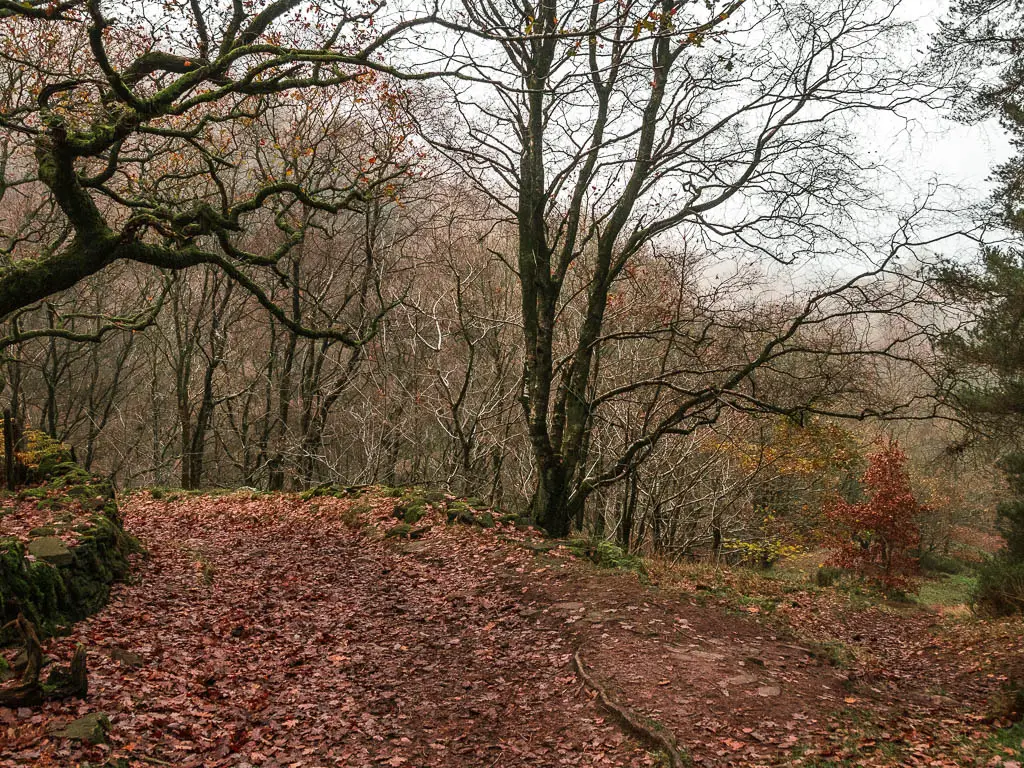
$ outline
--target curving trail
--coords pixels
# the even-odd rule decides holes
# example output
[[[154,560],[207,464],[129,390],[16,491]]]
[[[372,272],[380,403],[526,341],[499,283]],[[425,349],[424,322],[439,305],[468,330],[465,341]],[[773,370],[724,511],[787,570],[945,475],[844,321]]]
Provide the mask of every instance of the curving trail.
[[[165,504],[138,495],[126,506],[127,527],[143,540],[151,553],[131,585],[119,587],[107,609],[76,627],[75,637],[54,643],[49,652],[59,657],[79,639],[90,648],[91,692],[87,703],[54,705],[23,719],[8,716],[9,740],[0,747],[0,765],[64,766],[127,755],[132,765],[217,766],[608,766],[651,764],[649,758],[597,712],[569,669],[571,651],[565,638],[521,616],[517,593],[504,578],[531,557],[524,551],[506,552],[498,540],[481,542],[442,527],[415,552],[402,553],[407,546],[362,533],[347,511],[353,502],[328,499],[311,505],[287,498],[196,498]],[[69,743],[45,738],[45,722],[99,709],[112,719],[111,748],[69,748]],[[133,667],[108,657],[116,648],[140,655],[142,666]],[[386,518],[391,500],[382,499],[363,518]]]
[[[335,768],[341,766],[505,766],[653,766],[659,761],[623,729],[615,706],[671,738],[683,759],[704,766],[830,764],[829,760],[853,759],[856,765],[902,765],[913,754],[930,766],[966,764],[950,751],[978,724],[977,701],[925,695],[939,663],[959,674],[969,667],[935,655],[927,618],[907,618],[901,647],[889,666],[916,664],[914,677],[885,678],[886,671],[831,667],[764,616],[740,614],[700,595],[645,588],[632,575],[599,570],[558,550],[538,553],[515,542],[526,534],[445,525],[436,513],[423,540],[408,542],[382,536],[393,521],[394,498],[320,499],[307,503],[288,496],[197,496],[167,503],[139,493],[125,504],[127,525],[150,550],[129,584],[117,587],[108,608],[47,645],[48,654],[65,661],[78,641],[89,647],[91,691],[87,702],[52,703],[40,710],[0,711],[0,766],[99,766],[121,757],[131,766]],[[90,747],[48,736],[46,727],[98,710],[111,717],[110,745]],[[797,595],[788,609],[823,617],[809,595]],[[572,663],[577,651],[586,662],[586,687]],[[899,753],[882,749],[885,739],[904,744]],[[616,705],[599,707],[594,690]]]

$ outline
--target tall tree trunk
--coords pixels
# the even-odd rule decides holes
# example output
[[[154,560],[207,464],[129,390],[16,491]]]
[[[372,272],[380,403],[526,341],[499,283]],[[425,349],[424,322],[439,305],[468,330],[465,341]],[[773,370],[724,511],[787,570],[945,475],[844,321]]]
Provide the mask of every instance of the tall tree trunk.
[[[572,500],[571,489],[565,467],[561,461],[555,460],[548,462],[542,462],[539,468],[537,481],[531,505],[533,517],[537,524],[550,535],[556,537],[563,537],[568,535],[577,512],[582,508],[582,500]]]

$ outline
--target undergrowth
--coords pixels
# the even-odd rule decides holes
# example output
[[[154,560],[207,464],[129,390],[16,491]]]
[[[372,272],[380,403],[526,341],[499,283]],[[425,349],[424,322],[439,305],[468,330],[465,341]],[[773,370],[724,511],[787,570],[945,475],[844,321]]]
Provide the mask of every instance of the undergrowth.
[[[622,548],[612,542],[606,540],[578,538],[569,540],[567,544],[569,551],[575,556],[588,559],[599,567],[636,572],[644,580],[649,580],[649,574],[646,563],[642,557],[627,552]]]

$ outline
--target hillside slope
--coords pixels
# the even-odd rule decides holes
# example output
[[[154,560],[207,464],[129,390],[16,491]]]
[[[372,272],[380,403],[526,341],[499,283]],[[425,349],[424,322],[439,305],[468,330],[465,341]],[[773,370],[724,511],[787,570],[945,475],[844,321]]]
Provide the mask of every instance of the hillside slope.
[[[371,494],[355,499],[233,495],[162,500],[138,493],[124,507],[127,526],[149,549],[130,584],[117,586],[107,609],[75,626],[73,636],[51,640],[46,650],[57,660],[67,659],[78,641],[90,650],[90,694],[86,702],[53,702],[36,711],[0,711],[0,766],[152,765],[195,766],[638,766],[666,764],[652,735],[665,734],[679,745],[679,765],[970,764],[989,737],[979,721],[998,677],[945,641],[939,616],[918,612],[885,629],[897,642],[880,667],[836,666],[813,646],[756,611],[739,611],[698,588],[690,592],[647,586],[633,573],[605,570],[560,548],[531,543],[531,533],[505,526],[489,529],[446,524],[442,511],[428,511],[408,539],[409,527],[395,528],[395,499]],[[55,726],[94,711],[109,717],[108,744],[92,745],[51,735]],[[641,727],[630,734],[622,718],[597,699],[597,689]],[[812,596],[794,595],[795,609],[818,615]],[[585,669],[585,684],[574,665],[574,655]]]

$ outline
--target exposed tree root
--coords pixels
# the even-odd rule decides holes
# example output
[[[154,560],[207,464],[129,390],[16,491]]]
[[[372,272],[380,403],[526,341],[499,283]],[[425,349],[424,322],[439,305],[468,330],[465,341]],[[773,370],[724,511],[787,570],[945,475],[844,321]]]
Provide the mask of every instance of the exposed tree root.
[[[21,636],[25,649],[25,664],[18,682],[0,687],[0,706],[12,708],[34,706],[48,700],[75,697],[85,698],[87,691],[87,669],[85,648],[79,644],[68,670],[54,669],[45,686],[40,680],[42,665],[42,650],[34,625],[20,613],[17,618],[0,629],[4,631],[11,628],[16,629]]]
[[[663,751],[668,757],[671,768],[683,768],[686,763],[673,735],[661,725],[640,716],[615,701],[599,683],[585,671],[584,663],[578,650],[574,655],[574,664],[576,672],[586,686],[595,692],[601,704],[618,718],[625,727],[657,749]]]

